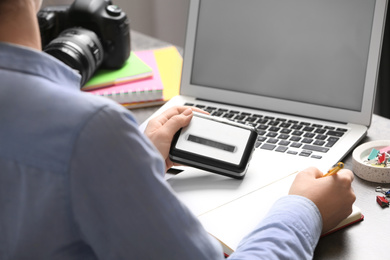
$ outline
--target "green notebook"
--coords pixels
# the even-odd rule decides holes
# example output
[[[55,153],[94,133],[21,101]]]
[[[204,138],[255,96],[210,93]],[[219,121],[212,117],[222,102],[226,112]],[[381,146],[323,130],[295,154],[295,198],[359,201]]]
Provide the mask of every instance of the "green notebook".
[[[97,70],[93,77],[80,89],[86,91],[109,86],[116,85],[142,79],[148,78],[153,76],[153,72],[151,67],[150,67],[144,62],[132,51],[130,56],[123,66],[117,70],[111,70],[101,69]]]

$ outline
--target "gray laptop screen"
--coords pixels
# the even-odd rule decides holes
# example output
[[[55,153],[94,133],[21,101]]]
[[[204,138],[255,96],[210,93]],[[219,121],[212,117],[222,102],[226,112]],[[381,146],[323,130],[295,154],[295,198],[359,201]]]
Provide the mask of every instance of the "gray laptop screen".
[[[357,111],[361,110],[372,24],[376,0],[202,0],[200,4],[191,78],[191,84],[258,95]]]

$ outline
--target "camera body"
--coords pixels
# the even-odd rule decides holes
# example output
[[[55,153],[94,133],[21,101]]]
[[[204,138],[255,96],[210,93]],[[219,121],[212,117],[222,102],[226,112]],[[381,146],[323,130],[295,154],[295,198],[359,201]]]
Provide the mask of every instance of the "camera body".
[[[79,72],[82,77],[81,86],[85,84],[99,67],[106,69],[116,69],[121,68],[129,56],[131,48],[130,43],[130,25],[126,14],[117,6],[112,4],[112,0],[76,0],[69,6],[53,6],[44,8],[38,12],[38,17],[41,34],[43,50],[62,61]]]

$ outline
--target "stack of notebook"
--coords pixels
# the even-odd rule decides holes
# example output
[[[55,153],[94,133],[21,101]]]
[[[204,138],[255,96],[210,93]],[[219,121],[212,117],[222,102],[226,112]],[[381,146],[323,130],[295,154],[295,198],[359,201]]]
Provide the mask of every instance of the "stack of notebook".
[[[136,108],[156,105],[160,105],[179,93],[180,77],[181,73],[182,59],[176,48],[172,47],[150,50],[132,52],[129,58],[122,68],[118,70],[98,70],[95,74],[81,89],[92,94],[107,97],[119,103],[128,108]]]

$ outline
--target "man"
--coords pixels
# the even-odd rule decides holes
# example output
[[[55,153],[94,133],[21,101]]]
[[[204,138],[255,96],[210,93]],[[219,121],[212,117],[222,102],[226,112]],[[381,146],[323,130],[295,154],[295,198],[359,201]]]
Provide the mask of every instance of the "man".
[[[79,75],[56,59],[42,52],[36,14],[41,4],[39,0],[0,0],[0,195],[0,259],[209,259],[223,259],[222,250],[217,241],[210,237],[193,215],[178,201],[163,177],[165,170],[173,165],[168,158],[168,151],[174,133],[191,121],[192,110],[184,107],[170,109],[156,119],[151,120],[145,132],[146,136],[140,133],[133,117],[126,109],[108,100],[79,92]],[[298,174],[291,188],[290,195],[279,200],[256,229],[243,240],[231,259],[311,259],[321,233],[329,230],[350,214],[355,197],[350,185],[354,175],[348,170],[342,170],[335,176],[320,178],[323,174],[313,167]]]

